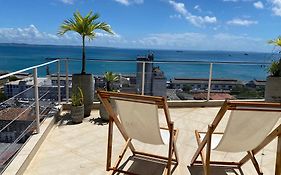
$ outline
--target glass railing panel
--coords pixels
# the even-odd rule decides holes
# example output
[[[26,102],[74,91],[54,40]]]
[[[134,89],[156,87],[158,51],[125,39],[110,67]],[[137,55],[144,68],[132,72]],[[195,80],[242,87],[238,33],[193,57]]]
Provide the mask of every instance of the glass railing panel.
[[[266,79],[266,64],[249,64],[242,63],[238,64],[213,64],[213,71],[211,91],[211,99],[215,98],[216,99],[262,99],[264,98],[265,85]]]
[[[236,99],[260,99],[264,98],[264,89],[266,74],[267,76],[266,69],[267,63],[243,62],[217,62],[195,61],[162,61],[146,62],[143,68],[143,61],[125,60],[115,60],[89,59],[87,62],[87,72],[92,73],[96,80],[95,89],[105,89],[106,81],[103,76],[105,72],[112,72],[123,78],[123,81],[116,82],[114,83],[115,91],[125,92],[149,95],[164,96],[169,100],[213,100]],[[81,60],[69,61],[69,74],[76,72],[80,73]],[[253,83],[259,84],[255,88],[251,87]],[[211,78],[210,75],[210,67],[212,63]],[[209,77],[212,80],[209,82]],[[209,88],[209,83],[211,84]]]

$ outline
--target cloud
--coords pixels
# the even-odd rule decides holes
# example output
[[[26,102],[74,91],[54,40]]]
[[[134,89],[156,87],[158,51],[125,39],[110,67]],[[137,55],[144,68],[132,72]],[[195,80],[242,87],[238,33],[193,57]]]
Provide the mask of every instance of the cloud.
[[[210,24],[215,23],[217,22],[217,18],[213,16],[214,17],[206,16],[197,16],[190,13],[186,8],[184,3],[177,2],[173,0],[169,0],[169,4],[173,6],[174,10],[184,17],[184,18],[192,24],[198,27],[201,27],[205,25],[206,24]],[[194,8],[200,9],[200,7],[198,5],[197,7],[195,6]]]
[[[238,0],[223,0],[223,2],[238,2]]]
[[[128,6],[132,4],[141,4],[145,1],[143,0],[113,0],[115,1],[122,4],[126,6]]]
[[[59,0],[65,4],[73,4],[74,2],[74,0]]]
[[[242,35],[236,35],[225,33],[218,33],[213,35],[209,35],[201,33],[162,33],[158,34],[151,34],[141,39],[132,42],[132,44],[137,45],[143,48],[152,48],[161,49],[165,48],[172,49],[200,50],[223,50],[244,51],[261,51],[270,50],[270,48],[265,40],[258,38],[253,38],[248,36]]]
[[[221,0],[224,2],[252,2],[256,0],[254,0]]]
[[[202,12],[202,10],[199,5],[195,5],[194,8],[196,10],[199,12]]]
[[[183,17],[179,14],[176,14],[168,16],[172,19],[176,19],[174,18],[178,19],[181,19]]]
[[[258,2],[253,3],[254,7],[258,9],[263,9],[264,7],[263,3],[260,1],[256,1]]]
[[[169,2],[173,7],[176,11],[182,15],[186,15],[188,12],[185,7],[185,4],[183,3],[178,3],[172,0],[169,0]]]
[[[273,14],[277,16],[281,16],[281,0],[270,0],[270,1],[272,4],[272,8]]]
[[[0,43],[17,43],[38,44],[53,44],[57,45],[61,44],[70,45],[80,45],[81,41],[81,37],[76,33],[73,32],[67,33],[62,36],[58,36],[55,34],[48,33],[44,32],[40,32],[36,27],[35,25],[31,24],[30,26],[22,28],[0,28]],[[110,35],[105,33],[97,32],[96,35],[95,44],[99,44],[101,45],[118,41],[122,40],[121,36],[117,34],[113,35]]]
[[[254,24],[258,24],[258,21],[249,20],[236,18],[237,19],[235,19],[228,21],[227,20],[227,24],[231,25],[244,26],[249,26]]]
[[[192,32],[180,33],[163,33],[149,34],[145,36],[132,39],[126,39],[118,34],[114,35],[110,35],[106,33],[97,32],[94,42],[87,42],[87,46],[97,46],[118,47],[131,48],[166,49],[174,49],[197,50],[235,50],[239,51],[247,49],[246,51],[265,51],[265,50],[269,51],[271,48],[267,43],[267,41],[259,38],[254,38],[244,35],[236,35],[225,33],[208,34]],[[48,33],[39,31],[34,24],[23,28],[0,28],[0,43],[16,43],[39,44],[69,45],[81,45],[81,38],[78,34],[73,32],[67,33],[62,36],[58,36],[55,34]]]
[[[200,27],[204,26],[204,24],[208,23],[213,24],[211,23],[216,23],[217,21],[216,17],[204,16],[205,17],[200,16],[197,16],[189,14],[189,15],[186,16],[186,18],[189,22],[198,27]]]

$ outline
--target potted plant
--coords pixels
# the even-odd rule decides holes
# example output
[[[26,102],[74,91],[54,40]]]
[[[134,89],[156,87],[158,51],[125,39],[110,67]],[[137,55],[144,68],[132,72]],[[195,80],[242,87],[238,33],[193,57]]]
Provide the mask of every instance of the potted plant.
[[[270,102],[281,102],[281,62],[281,58],[278,59],[280,60],[273,60],[269,67],[268,68],[268,73],[270,74],[267,78],[265,90],[265,101]],[[274,45],[278,47],[281,47],[281,36],[274,40],[270,40],[269,43]],[[280,54],[280,51],[279,52]]]
[[[119,80],[119,76],[118,75],[113,73],[114,72],[106,72],[104,75],[104,79],[106,82],[105,90],[106,89],[108,91],[114,91],[113,83],[118,81]],[[100,112],[99,110],[100,117],[103,119],[101,120],[108,121],[109,119],[109,117],[103,105],[101,103],[100,108]],[[111,105],[112,105],[115,106],[114,105],[111,101]],[[112,108],[114,109],[114,107]]]
[[[72,92],[72,96],[71,100],[72,98],[71,113],[72,121],[75,123],[81,123],[84,117],[84,109],[83,98],[83,94],[81,88],[77,87],[75,90],[74,88]]]
[[[84,95],[85,93],[84,103],[85,107],[84,110],[84,114],[85,116],[89,116],[92,108],[94,96],[93,85],[93,78],[92,74],[87,74],[86,71],[86,67],[85,44],[85,39],[87,38],[90,40],[88,41],[93,40],[96,36],[96,30],[101,30],[106,32],[110,34],[114,34],[111,28],[107,23],[103,22],[98,22],[99,14],[90,12],[85,16],[83,17],[78,11],[73,14],[73,17],[75,18],[71,19],[65,20],[61,26],[59,32],[57,34],[62,35],[69,31],[72,31],[77,33],[81,36],[82,40],[82,67],[81,74],[73,74],[72,77],[72,88],[76,89],[79,85]]]

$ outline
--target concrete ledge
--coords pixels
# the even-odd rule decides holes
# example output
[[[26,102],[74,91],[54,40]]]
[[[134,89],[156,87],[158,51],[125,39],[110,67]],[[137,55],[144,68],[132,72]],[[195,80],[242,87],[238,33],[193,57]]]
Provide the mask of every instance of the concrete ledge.
[[[50,131],[54,125],[56,118],[56,116],[52,116],[54,117],[47,118],[41,123],[40,128],[40,132],[39,134],[35,134],[30,137],[19,151],[8,166],[4,171],[2,175],[9,175],[14,174],[19,175],[23,174],[25,170],[30,163],[33,158],[43,142]]]

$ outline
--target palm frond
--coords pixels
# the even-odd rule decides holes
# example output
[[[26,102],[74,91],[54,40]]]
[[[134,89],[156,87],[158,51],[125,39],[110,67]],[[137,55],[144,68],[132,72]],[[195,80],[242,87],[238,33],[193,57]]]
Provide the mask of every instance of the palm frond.
[[[63,35],[65,33],[69,31],[73,31],[79,33],[82,37],[85,36],[89,38],[89,40],[90,40],[94,39],[96,35],[95,30],[101,30],[106,32],[110,34],[114,34],[114,33],[111,28],[111,26],[104,22],[99,22],[95,21],[101,16],[97,13],[94,13],[91,11],[84,17],[81,15],[79,11],[76,11],[73,15],[73,19],[69,19],[64,21],[60,28],[58,32],[59,35]]]
[[[276,46],[281,46],[281,36],[279,36],[279,37],[273,40],[269,40],[268,43],[271,44],[275,45]]]
[[[104,22],[97,22],[99,23],[95,23],[95,29],[103,30],[104,31],[111,34],[115,34],[114,33],[112,30],[110,25]]]

